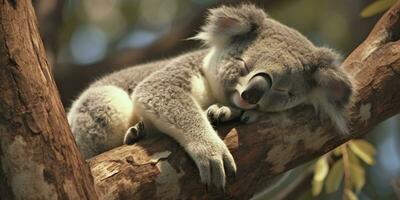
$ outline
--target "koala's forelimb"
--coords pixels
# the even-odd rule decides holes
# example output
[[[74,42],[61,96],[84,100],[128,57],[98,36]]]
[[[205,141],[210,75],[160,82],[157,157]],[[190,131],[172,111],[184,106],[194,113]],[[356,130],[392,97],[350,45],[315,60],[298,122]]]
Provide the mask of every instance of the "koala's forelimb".
[[[192,96],[199,91],[192,91],[190,87],[181,87],[182,83],[187,85],[186,81],[198,77],[200,73],[198,68],[188,68],[184,69],[180,66],[181,62],[178,62],[173,65],[154,73],[150,77],[139,84],[132,95],[132,100],[134,105],[135,115],[141,116],[146,122],[151,123],[154,127],[173,138],[185,149],[192,158],[200,171],[200,177],[202,182],[208,185],[212,184],[219,188],[224,188],[226,174],[225,169],[233,173],[236,171],[236,166],[231,154],[226,146],[215,131],[207,118],[206,114],[201,106],[202,102]],[[175,78],[174,80],[168,79],[172,74]],[[195,82],[199,84],[202,82]]]

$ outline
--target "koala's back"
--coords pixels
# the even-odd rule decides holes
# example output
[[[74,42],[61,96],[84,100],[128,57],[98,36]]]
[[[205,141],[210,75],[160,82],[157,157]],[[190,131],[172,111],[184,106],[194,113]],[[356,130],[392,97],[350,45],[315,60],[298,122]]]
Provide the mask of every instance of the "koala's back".
[[[112,73],[105,76],[91,84],[89,87],[93,87],[109,85],[117,86],[118,87],[129,93],[131,93],[138,84],[147,77],[158,70],[163,69],[170,60],[162,60],[160,61],[152,62],[136,66],[132,66]]]
[[[109,85],[117,86],[118,87],[129,93],[133,92],[133,91],[138,84],[153,73],[163,69],[168,66],[173,67],[173,69],[175,64],[178,69],[174,69],[179,71],[179,68],[192,67],[200,68],[200,65],[197,65],[198,61],[197,60],[201,60],[206,54],[206,50],[200,50],[187,53],[182,55],[174,58],[157,61],[130,67],[114,72],[103,77],[91,84],[89,87],[93,87]],[[192,60],[192,61],[196,60],[196,65],[182,65],[179,63],[185,63]]]

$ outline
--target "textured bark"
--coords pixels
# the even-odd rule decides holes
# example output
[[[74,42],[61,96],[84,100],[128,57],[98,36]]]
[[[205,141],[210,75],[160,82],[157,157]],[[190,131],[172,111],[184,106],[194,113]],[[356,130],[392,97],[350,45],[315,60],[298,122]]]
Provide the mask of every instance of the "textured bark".
[[[266,114],[257,123],[249,125],[242,125],[238,123],[229,124],[218,128],[220,135],[224,140],[233,154],[238,166],[238,170],[235,180],[229,176],[225,195],[211,188],[207,191],[205,186],[200,183],[199,176],[194,164],[179,146],[170,139],[161,138],[148,141],[144,141],[132,146],[125,146],[109,151],[90,160],[90,164],[97,188],[100,196],[106,199],[120,199],[131,198],[146,199],[209,198],[247,199],[266,186],[271,178],[294,167],[316,158],[352,138],[362,136],[378,123],[400,112],[400,48],[400,44],[394,31],[399,21],[400,1],[381,18],[368,37],[346,60],[343,66],[348,72],[352,74],[356,83],[356,92],[349,113],[351,119],[349,123],[351,134],[346,136],[337,134],[328,121],[319,120],[312,108],[305,106],[296,108],[283,113],[276,113]]]
[[[0,7],[0,149],[0,199],[97,199],[91,174],[89,168],[79,153],[68,125],[55,83],[49,69],[42,42],[38,33],[36,17],[30,0],[0,0]]]

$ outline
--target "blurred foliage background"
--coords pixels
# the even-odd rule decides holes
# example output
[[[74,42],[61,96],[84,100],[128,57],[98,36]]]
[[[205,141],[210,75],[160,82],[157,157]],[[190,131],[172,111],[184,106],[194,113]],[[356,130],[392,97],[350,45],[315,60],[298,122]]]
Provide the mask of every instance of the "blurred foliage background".
[[[33,0],[35,8],[38,17],[39,25],[49,61],[52,67],[64,106],[68,108],[75,97],[92,81],[106,73],[132,65],[170,57],[202,46],[196,41],[186,40],[200,29],[208,8],[215,7],[222,4],[229,5],[235,5],[244,2],[251,2],[265,9],[270,16],[287,25],[297,29],[317,44],[337,49],[345,56],[361,43],[379,18],[380,14],[374,15],[387,7],[388,2],[392,4],[395,0],[267,0],[252,1],[228,0],[224,1],[210,0]],[[358,199],[395,199],[400,192],[400,117],[396,116],[378,126],[365,138],[376,147],[376,155],[374,165],[369,167],[364,162],[365,172],[365,186],[357,193]],[[283,183],[278,192],[273,194],[277,198],[284,193],[293,193],[291,197],[296,197],[322,199],[341,199],[343,192],[343,183],[339,185],[336,192],[328,194],[323,191],[316,197],[311,195],[312,176],[313,170],[298,170],[292,179]],[[360,14],[366,6],[376,4],[375,9],[364,11],[361,18]],[[298,177],[303,177],[301,184],[297,184]],[[271,194],[267,197],[262,195],[261,199],[272,198]],[[290,191],[286,188],[295,188]],[[311,165],[307,164],[303,169]]]

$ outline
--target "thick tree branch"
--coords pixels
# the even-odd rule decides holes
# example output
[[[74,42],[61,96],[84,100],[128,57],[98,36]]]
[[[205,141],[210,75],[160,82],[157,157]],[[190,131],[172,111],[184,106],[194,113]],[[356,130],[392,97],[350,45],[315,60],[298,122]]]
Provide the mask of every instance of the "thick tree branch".
[[[218,128],[220,134],[233,154],[238,166],[238,170],[235,180],[229,177],[226,194],[211,189],[207,191],[204,185],[200,184],[198,172],[193,163],[180,147],[170,139],[161,138],[148,141],[144,141],[132,146],[125,146],[109,151],[90,160],[90,164],[100,196],[109,199],[124,199],[125,197],[147,199],[206,198],[248,199],[263,188],[271,178],[298,165],[311,160],[329,151],[352,138],[362,136],[378,123],[400,112],[400,91],[398,87],[400,83],[400,42],[396,40],[393,29],[398,28],[400,8],[400,1],[391,10],[387,12],[377,24],[369,36],[346,60],[343,67],[354,76],[356,83],[356,93],[349,114],[351,118],[350,126],[351,134],[347,136],[338,134],[328,121],[320,121],[311,107],[298,107],[283,113],[274,113],[266,114],[256,124],[246,125],[234,123]]]
[[[92,176],[89,168],[80,154],[68,125],[55,83],[51,75],[42,42],[38,33],[36,17],[30,0],[2,0],[0,4],[0,144],[0,199],[97,199]]]

